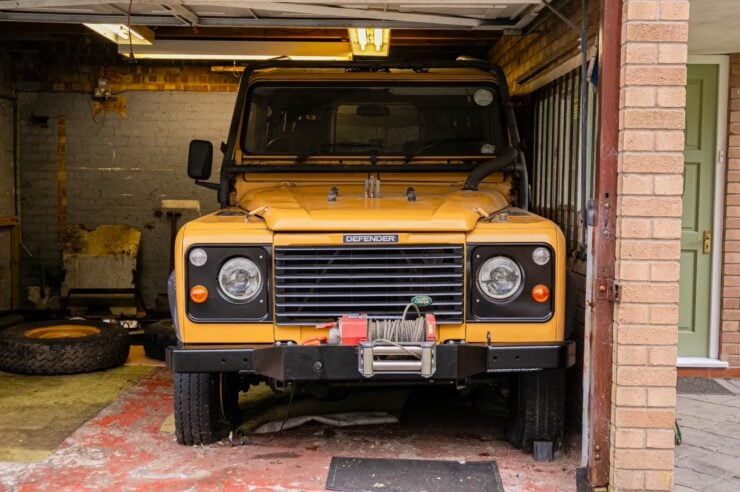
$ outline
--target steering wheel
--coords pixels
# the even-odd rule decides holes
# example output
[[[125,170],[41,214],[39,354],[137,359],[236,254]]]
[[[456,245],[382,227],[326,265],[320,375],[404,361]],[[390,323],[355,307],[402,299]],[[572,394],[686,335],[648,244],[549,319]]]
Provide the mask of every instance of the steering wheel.
[[[303,135],[297,134],[291,134],[287,135],[284,135],[274,138],[267,143],[264,148],[265,151],[269,150],[275,145],[285,141],[290,142],[294,140],[300,140],[305,142],[309,142],[312,140],[308,137]]]

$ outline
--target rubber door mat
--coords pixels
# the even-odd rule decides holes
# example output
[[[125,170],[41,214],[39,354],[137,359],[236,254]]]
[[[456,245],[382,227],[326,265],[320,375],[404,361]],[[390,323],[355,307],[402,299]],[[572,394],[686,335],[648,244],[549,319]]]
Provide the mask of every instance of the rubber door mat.
[[[697,394],[720,395],[730,395],[734,393],[712,379],[702,378],[677,378],[677,394]]]
[[[381,490],[385,492],[396,491],[442,491],[446,492],[461,491],[481,491],[500,492],[504,491],[498,469],[495,461],[482,461],[468,462],[429,460],[383,459],[340,457],[333,457],[331,463],[326,485],[327,490],[344,491],[376,491]]]

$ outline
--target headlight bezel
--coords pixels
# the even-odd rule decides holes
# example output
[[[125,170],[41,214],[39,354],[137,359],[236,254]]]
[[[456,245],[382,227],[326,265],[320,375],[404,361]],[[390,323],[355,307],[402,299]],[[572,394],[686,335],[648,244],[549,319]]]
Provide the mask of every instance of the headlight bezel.
[[[467,322],[483,322],[536,323],[549,321],[553,317],[556,286],[555,281],[556,258],[553,246],[545,243],[474,243],[469,243],[467,247],[468,255],[468,284]],[[515,262],[520,269],[522,277],[521,283],[515,294],[504,299],[493,299],[479,289],[477,278],[480,267],[488,260],[497,256],[506,257]],[[530,294],[533,288],[539,284],[547,285],[551,291],[550,299],[543,303],[536,303]],[[544,265],[536,265],[532,255],[533,251],[542,246],[550,252],[550,261]]]
[[[271,245],[237,245],[192,244],[185,252],[185,290],[196,284],[205,285],[212,293],[206,302],[199,304],[193,303],[186,295],[186,310],[188,318],[192,321],[202,323],[249,323],[271,322]],[[230,298],[222,289],[219,280],[221,269],[229,261],[240,257],[245,258],[256,265],[262,278],[262,285],[255,296],[245,301]],[[205,250],[209,260],[202,266],[197,267],[192,265],[189,260],[190,251],[199,248]]]

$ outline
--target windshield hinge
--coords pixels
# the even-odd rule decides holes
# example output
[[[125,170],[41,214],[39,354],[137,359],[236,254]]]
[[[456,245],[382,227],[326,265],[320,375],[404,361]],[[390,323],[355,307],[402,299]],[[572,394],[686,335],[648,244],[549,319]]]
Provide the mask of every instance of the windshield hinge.
[[[370,175],[365,181],[365,198],[380,198],[380,187],[381,183],[380,179],[375,177],[375,175]]]

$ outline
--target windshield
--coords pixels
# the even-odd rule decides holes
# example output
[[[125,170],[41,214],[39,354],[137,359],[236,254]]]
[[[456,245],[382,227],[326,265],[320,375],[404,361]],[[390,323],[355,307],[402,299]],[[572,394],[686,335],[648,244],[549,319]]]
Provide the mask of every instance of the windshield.
[[[241,145],[245,154],[262,155],[297,155],[299,161],[311,155],[403,155],[408,162],[417,156],[491,156],[506,147],[506,135],[496,87],[492,85],[463,86],[459,85],[417,85],[331,86],[259,86],[252,89]]]

